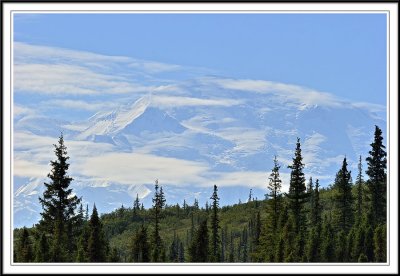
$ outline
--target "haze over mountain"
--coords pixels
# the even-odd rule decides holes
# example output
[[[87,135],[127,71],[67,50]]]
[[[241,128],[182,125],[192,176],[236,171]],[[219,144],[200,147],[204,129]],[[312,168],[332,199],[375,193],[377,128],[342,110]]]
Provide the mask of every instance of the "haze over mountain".
[[[332,94],[294,85],[263,80],[239,79],[219,76],[208,70],[132,59],[128,57],[109,56],[42,46],[37,46],[16,42],[15,46],[14,125],[13,139],[14,143],[14,227],[30,225],[38,221],[41,208],[37,197],[42,194],[46,177],[50,169],[49,161],[54,159],[53,147],[62,131],[66,141],[70,165],[69,175],[74,178],[72,187],[77,195],[83,197],[83,202],[91,207],[94,202],[100,212],[108,212],[122,205],[131,206],[137,194],[146,207],[151,206],[154,180],[158,178],[166,194],[167,204],[183,203],[184,198],[191,205],[196,197],[202,207],[210,197],[213,184],[218,184],[221,206],[247,200],[251,188],[255,197],[263,198],[275,154],[280,164],[284,190],[288,189],[289,171],[287,167],[291,162],[297,137],[301,140],[306,176],[320,179],[322,186],[331,184],[345,155],[355,178],[358,155],[367,156],[375,125],[381,127],[386,141],[386,110],[383,106],[340,99]]]

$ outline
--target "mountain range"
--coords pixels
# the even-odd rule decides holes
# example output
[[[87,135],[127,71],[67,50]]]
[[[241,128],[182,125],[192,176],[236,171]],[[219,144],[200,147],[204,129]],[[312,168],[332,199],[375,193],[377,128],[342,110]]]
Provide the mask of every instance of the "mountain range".
[[[316,93],[311,90],[278,86],[268,82],[244,81],[211,76],[188,81],[180,86],[181,94],[172,95],[148,92],[138,96],[125,98],[123,102],[112,104],[84,120],[74,121],[47,116],[28,114],[14,117],[14,164],[27,170],[38,167],[37,172],[30,177],[14,174],[14,227],[29,226],[38,221],[41,208],[37,198],[43,191],[46,175],[50,170],[49,161],[55,159],[51,149],[62,131],[70,158],[70,174],[74,179],[72,186],[76,194],[83,197],[83,202],[91,207],[94,202],[100,212],[108,212],[123,205],[130,207],[137,195],[146,207],[150,207],[155,178],[159,180],[166,194],[167,204],[182,204],[184,200],[191,205],[196,197],[202,206],[208,201],[215,183],[220,189],[221,206],[247,200],[251,188],[253,197],[264,198],[269,174],[272,168],[275,154],[280,164],[284,191],[288,189],[290,172],[287,167],[292,161],[297,136],[301,141],[306,176],[320,179],[323,187],[331,184],[345,155],[355,178],[358,156],[366,157],[373,138],[374,125],[378,125],[386,133],[385,113],[377,113],[362,105],[330,97],[328,93]]]

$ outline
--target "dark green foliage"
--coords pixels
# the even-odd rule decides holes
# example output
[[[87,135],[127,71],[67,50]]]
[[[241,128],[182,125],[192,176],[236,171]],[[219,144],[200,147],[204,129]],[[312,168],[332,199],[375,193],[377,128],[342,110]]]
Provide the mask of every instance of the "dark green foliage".
[[[234,255],[235,257],[234,250],[235,250],[233,233],[231,232],[230,242],[229,251],[229,255],[228,259],[230,263],[233,263],[235,260]]]
[[[49,260],[49,246],[47,238],[45,233],[42,233],[38,242],[36,246],[35,258],[35,262],[48,262]]]
[[[155,194],[153,200],[153,215],[154,227],[152,237],[152,245],[151,262],[161,262],[163,258],[162,254],[165,254],[165,250],[163,244],[160,234],[160,225],[161,213],[163,208],[165,204],[165,199],[162,186],[159,191],[158,180],[155,180]]]
[[[284,239],[281,237],[280,237],[277,245],[275,251],[275,256],[274,261],[277,262],[283,262],[284,260],[284,244],[285,246]]]
[[[192,262],[208,262],[209,260],[209,238],[208,231],[207,220],[205,220],[201,222],[201,223],[198,230],[196,231],[193,239],[191,244],[189,248],[189,261]]]
[[[78,242],[78,247],[77,251],[76,262],[88,262],[88,241],[90,236],[89,221],[85,222],[80,236]]]
[[[140,203],[138,194],[137,193],[133,206],[134,215],[136,216],[140,209]]]
[[[326,219],[324,220],[322,234],[323,239],[321,249],[321,258],[323,262],[334,262],[335,260],[335,238],[334,231],[331,225],[330,220]]]
[[[347,162],[345,157],[341,168],[336,175],[335,182],[333,187],[334,193],[333,201],[334,203],[333,219],[334,228],[338,231],[343,230],[347,233],[351,227],[353,223],[353,208],[352,210],[353,202],[352,191],[351,172],[347,170]]]
[[[113,247],[110,251],[108,257],[108,262],[119,262],[120,260],[119,254],[117,248]]]
[[[308,262],[318,262],[320,259],[319,255],[320,249],[320,231],[318,231],[318,227],[312,227],[309,236],[308,242],[306,248],[306,254]]]
[[[295,232],[295,224],[293,215],[289,215],[289,216],[284,227],[283,228],[283,233],[282,231],[284,242],[285,240],[284,253],[284,260],[287,262],[291,262],[295,261],[294,257],[296,246],[296,239],[297,235]]]
[[[305,181],[305,177],[303,172],[304,164],[302,163],[302,159],[300,143],[299,137],[296,144],[295,155],[293,159],[293,164],[287,167],[291,169],[290,181],[289,192],[287,196],[289,200],[289,206],[290,210],[293,215],[294,223],[294,230],[296,234],[300,233],[300,232],[305,230],[304,204],[307,202],[309,195],[306,191]]]
[[[219,228],[220,230],[218,213],[219,205],[219,198],[217,193],[218,189],[216,185],[214,185],[214,190],[212,195],[210,199],[212,199],[212,203],[211,224],[211,231],[212,229],[211,238],[211,252],[210,261],[213,262],[219,262],[221,257],[220,256],[220,252],[221,242],[219,234]]]
[[[370,211],[372,215],[374,224],[385,223],[386,221],[386,187],[387,183],[386,166],[386,155],[385,147],[383,144],[382,130],[377,126],[375,126],[374,142],[370,144],[372,149],[369,151],[369,155],[366,159],[368,167],[366,172],[369,177],[367,181],[368,193],[368,198],[370,202]]]
[[[384,224],[376,227],[374,233],[374,258],[375,262],[386,262],[386,224]]]
[[[58,145],[54,145],[55,149],[56,160],[50,162],[52,169],[48,176],[50,183],[44,183],[46,189],[43,194],[43,197],[38,197],[43,209],[42,217],[39,223],[39,229],[51,236],[51,261],[58,262],[69,261],[73,248],[70,246],[74,243],[69,242],[73,235],[73,229],[79,219],[79,214],[75,214],[76,206],[82,201],[77,196],[72,194],[72,190],[69,185],[73,179],[69,177],[67,172],[69,167],[67,152],[64,143],[63,135],[61,135],[58,142]]]
[[[169,261],[172,262],[181,262],[182,259],[184,259],[184,252],[181,252],[182,249],[183,251],[183,245],[179,238],[177,236],[175,230],[174,233],[174,237],[170,245],[169,250]]]
[[[361,223],[361,219],[364,213],[363,210],[363,201],[364,197],[363,188],[364,182],[362,174],[362,158],[360,154],[359,158],[358,169],[358,173],[356,181],[356,208],[355,210],[356,224],[360,224]]]
[[[150,247],[148,242],[147,231],[147,227],[146,229],[142,223],[141,228],[137,230],[135,234],[131,240],[130,249],[131,251],[129,260],[133,262],[149,262],[150,260]]]
[[[368,262],[368,260],[367,256],[363,253],[362,253],[359,255],[358,262],[363,263],[364,262]]]
[[[365,252],[365,229],[363,225],[360,225],[355,228],[355,238],[353,250],[351,255],[353,259],[353,261],[358,261],[360,254]]]
[[[257,259],[260,261],[274,261],[274,255],[275,247],[278,241],[278,226],[279,218],[282,206],[281,188],[282,184],[279,173],[280,166],[275,155],[274,162],[274,166],[270,175],[269,180],[268,187],[267,187],[269,191],[268,196],[269,199],[267,205],[267,218],[261,230],[259,241],[259,245],[257,248]]]
[[[338,232],[338,233],[336,236],[336,240],[335,251],[336,255],[335,260],[337,262],[347,262],[348,258],[347,249],[347,240],[345,232],[342,230]]]
[[[348,234],[346,242],[347,261],[350,262],[356,262],[357,260],[357,258],[355,254],[354,253],[355,242],[356,242],[355,228],[353,227]]]
[[[373,230],[371,226],[368,226],[366,229],[365,235],[364,248],[364,252],[363,252],[367,257],[369,262],[375,261],[374,260],[374,235]]]
[[[16,258],[18,262],[25,262],[23,263],[32,262],[33,260],[32,242],[28,231],[24,226],[22,233],[22,234],[18,243],[17,250],[18,253]]]
[[[91,217],[89,221],[89,231],[90,231],[88,243],[87,255],[90,262],[106,262],[106,246],[107,246],[103,231],[101,222],[99,218],[96,206],[94,205]]]

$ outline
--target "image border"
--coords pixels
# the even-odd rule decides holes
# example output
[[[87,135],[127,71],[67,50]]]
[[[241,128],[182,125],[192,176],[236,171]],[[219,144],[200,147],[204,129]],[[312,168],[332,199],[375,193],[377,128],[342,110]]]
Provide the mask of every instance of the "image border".
[[[116,273],[147,273],[151,272],[162,273],[197,273],[201,271],[205,273],[300,273],[330,273],[334,272],[339,273],[394,273],[398,272],[398,199],[398,82],[398,39],[397,35],[398,17],[398,5],[392,3],[368,4],[350,3],[346,4],[320,3],[307,4],[301,3],[217,3],[213,4],[184,2],[178,3],[74,3],[59,3],[49,2],[24,3],[2,2],[2,26],[3,30],[2,41],[2,73],[3,84],[2,95],[2,183],[2,244],[3,272],[14,273],[66,273]],[[40,264],[16,264],[12,262],[13,236],[12,226],[13,182],[13,75],[13,53],[12,49],[13,37],[13,26],[12,17],[14,13],[96,13],[100,12],[109,13],[207,13],[356,13],[387,13],[387,133],[388,141],[387,145],[388,155],[388,210],[387,215],[388,241],[388,263],[351,264],[333,263],[279,263],[231,263],[203,264],[185,263],[181,264],[169,263],[151,263],[147,264],[129,263],[101,263],[93,264],[71,263],[56,264],[52,263]],[[131,6],[131,11],[127,10]]]

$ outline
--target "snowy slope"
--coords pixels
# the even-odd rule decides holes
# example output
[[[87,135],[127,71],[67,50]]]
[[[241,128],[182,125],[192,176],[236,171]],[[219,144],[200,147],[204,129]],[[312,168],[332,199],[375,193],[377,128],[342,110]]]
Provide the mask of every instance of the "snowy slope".
[[[322,185],[327,185],[331,182],[345,154],[350,161],[353,174],[356,170],[356,161],[361,153],[364,157],[368,152],[375,124],[380,126],[386,134],[386,122],[364,108],[356,107],[349,102],[344,101],[338,105],[311,104],[275,93],[251,95],[245,92],[226,89],[208,89],[204,84],[191,96],[201,99],[215,98],[216,93],[219,97],[241,99],[237,105],[175,105],[161,106],[149,95],[134,99],[115,109],[101,111],[86,120],[79,122],[58,121],[47,118],[28,116],[20,118],[15,122],[15,130],[57,138],[61,129],[69,139],[82,143],[94,143],[100,146],[108,145],[116,153],[143,153],[182,160],[201,162],[208,165],[211,172],[218,174],[233,172],[259,171],[265,173],[265,177],[260,180],[262,186],[272,166],[273,155],[277,155],[282,167],[283,175],[288,173],[287,165],[291,162],[297,136],[301,139],[306,175],[320,177]],[[74,179],[74,191],[85,199],[86,203],[91,204],[95,202],[101,212],[108,212],[124,204],[130,207],[137,193],[149,207],[151,203],[152,187],[152,178],[147,183],[127,185],[111,179],[105,183],[87,176],[76,175]],[[36,201],[43,190],[45,175],[41,178],[14,178],[14,210],[16,226],[27,225],[36,221],[41,208]],[[167,198],[169,204],[181,203],[185,197],[190,201],[197,197],[202,198],[204,204],[208,197],[208,187],[191,185],[180,187],[168,183]],[[222,192],[233,196],[224,199],[224,204],[237,203],[239,195],[244,202],[247,196],[248,183],[237,183],[231,187],[221,187]],[[258,198],[262,198],[266,190],[253,188]],[[26,149],[15,154],[26,154]],[[75,160],[78,164],[86,160]]]

